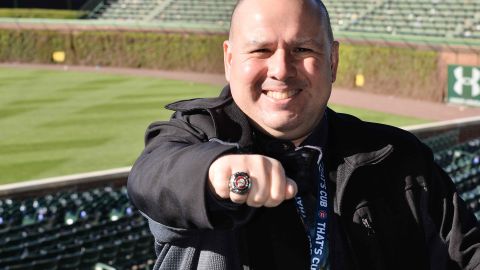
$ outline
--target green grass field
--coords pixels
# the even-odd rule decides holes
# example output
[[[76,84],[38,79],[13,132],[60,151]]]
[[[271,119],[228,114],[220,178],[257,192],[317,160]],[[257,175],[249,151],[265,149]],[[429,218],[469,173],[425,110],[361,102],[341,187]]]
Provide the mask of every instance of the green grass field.
[[[197,97],[216,96],[220,90],[217,86],[145,77],[128,76],[78,72],[25,69],[0,68],[0,183],[6,183],[128,166],[132,164],[143,148],[143,135],[147,125],[153,121],[168,119],[171,113],[162,107],[173,100]],[[375,121],[399,126],[421,123],[425,120],[402,117],[340,106],[332,106],[336,110],[352,113],[365,120]]]
[[[42,9],[41,8],[37,9],[23,8],[0,8],[0,17],[21,18],[38,18],[61,19],[77,19],[81,17],[86,14],[85,11],[71,10]]]

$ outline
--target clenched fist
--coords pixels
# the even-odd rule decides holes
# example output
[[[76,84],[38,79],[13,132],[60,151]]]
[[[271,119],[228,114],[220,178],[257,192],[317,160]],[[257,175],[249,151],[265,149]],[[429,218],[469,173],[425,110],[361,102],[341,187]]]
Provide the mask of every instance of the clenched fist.
[[[280,162],[267,156],[259,155],[233,154],[222,156],[213,162],[209,169],[209,187],[219,198],[228,199],[235,203],[241,204],[245,203],[250,206],[255,207],[273,207],[277,206],[285,200],[291,199],[297,194],[297,184],[291,179],[285,176],[285,172]],[[229,179],[232,174],[237,172],[245,172],[249,174],[252,185],[250,191],[242,195],[230,192],[229,185]]]

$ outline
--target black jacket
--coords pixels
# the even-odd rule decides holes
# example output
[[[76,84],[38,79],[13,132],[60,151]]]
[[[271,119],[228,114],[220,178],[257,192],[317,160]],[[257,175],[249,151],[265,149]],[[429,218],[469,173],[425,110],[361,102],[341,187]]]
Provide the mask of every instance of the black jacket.
[[[152,232],[156,239],[157,260],[156,269],[309,269],[309,249],[306,235],[292,200],[284,202],[278,207],[257,209],[226,202],[219,202],[210,195],[206,183],[210,164],[219,156],[226,153],[256,153],[254,134],[245,116],[236,105],[226,87],[219,98],[189,100],[171,104],[167,107],[176,111],[169,122],[155,122],[147,129],[145,149],[133,167],[128,182],[129,196],[134,205],[149,219]],[[353,117],[328,110],[328,133],[326,165],[331,188],[332,212],[335,218],[330,219],[330,260],[333,269],[480,269],[480,231],[476,220],[459,197],[451,180],[434,162],[431,151],[412,134],[390,126],[365,122]]]

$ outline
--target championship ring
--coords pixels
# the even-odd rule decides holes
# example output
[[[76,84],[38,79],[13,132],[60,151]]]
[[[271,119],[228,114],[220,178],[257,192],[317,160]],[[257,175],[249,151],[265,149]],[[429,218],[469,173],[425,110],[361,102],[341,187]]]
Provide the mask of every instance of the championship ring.
[[[242,195],[248,193],[248,192],[251,188],[252,185],[251,180],[248,174],[244,172],[236,172],[230,177],[229,181],[229,185],[230,191],[236,194]]]

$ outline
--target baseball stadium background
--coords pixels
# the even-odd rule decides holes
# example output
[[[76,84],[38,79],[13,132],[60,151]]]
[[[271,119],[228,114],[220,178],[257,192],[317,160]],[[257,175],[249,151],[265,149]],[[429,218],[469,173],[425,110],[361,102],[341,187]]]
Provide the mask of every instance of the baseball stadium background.
[[[227,36],[229,18],[235,0],[1,0],[0,9],[0,269],[151,269],[154,260],[153,241],[145,220],[128,201],[125,185],[130,166],[143,148],[143,132],[151,121],[168,119],[170,113],[162,107],[173,100],[216,95],[224,83],[221,44]],[[386,123],[408,129],[431,147],[437,161],[453,179],[461,195],[480,220],[480,50],[480,1],[473,0],[324,0],[330,12],[335,36],[341,43],[339,74],[335,83],[331,106],[336,110],[354,114],[365,120]]]

